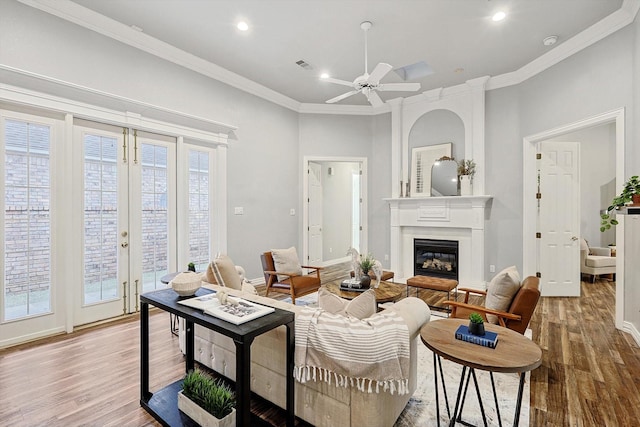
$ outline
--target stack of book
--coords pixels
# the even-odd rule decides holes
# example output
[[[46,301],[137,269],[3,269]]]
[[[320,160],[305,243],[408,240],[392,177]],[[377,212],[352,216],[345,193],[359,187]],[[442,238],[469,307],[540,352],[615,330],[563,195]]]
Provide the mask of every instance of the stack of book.
[[[460,325],[455,333],[455,338],[463,341],[468,342],[486,347],[492,348],[496,348],[498,341],[498,337],[497,333],[486,331],[484,336],[474,335],[470,333],[467,325]]]
[[[340,290],[345,291],[359,292],[363,292],[369,289],[369,287],[365,288],[361,286],[360,281],[357,279],[349,279],[341,282],[340,286]]]

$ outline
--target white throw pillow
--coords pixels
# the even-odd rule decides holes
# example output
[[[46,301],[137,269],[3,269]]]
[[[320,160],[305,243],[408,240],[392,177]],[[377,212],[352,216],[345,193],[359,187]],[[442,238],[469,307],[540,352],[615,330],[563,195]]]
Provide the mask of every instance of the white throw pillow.
[[[485,302],[485,307],[491,309],[503,311],[507,311],[513,298],[520,288],[521,282],[519,274],[515,266],[511,266],[506,268],[500,272],[493,278],[488,286]],[[498,324],[498,316],[487,314],[487,319],[489,323]]]
[[[318,293],[318,307],[332,314],[338,314],[347,317],[356,318],[361,320],[369,317],[376,313],[377,309],[375,295],[375,291],[370,289],[362,293],[351,301],[342,298],[328,291],[325,287],[321,287]]]
[[[298,259],[298,255],[295,247],[291,247],[287,249],[272,249],[271,251],[274,262],[275,271],[278,272],[293,274],[302,275],[302,269]],[[289,276],[284,276],[278,275],[278,281],[286,280]]]
[[[217,284],[230,288],[240,290],[242,289],[242,281],[238,273],[232,260],[226,255],[220,253],[212,263],[213,271]]]

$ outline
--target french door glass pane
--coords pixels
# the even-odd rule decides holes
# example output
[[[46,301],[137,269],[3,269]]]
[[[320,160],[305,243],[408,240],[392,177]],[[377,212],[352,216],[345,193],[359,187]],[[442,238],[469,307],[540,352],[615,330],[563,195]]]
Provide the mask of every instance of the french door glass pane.
[[[205,271],[211,258],[210,253],[210,235],[209,184],[210,175],[209,164],[209,153],[196,150],[189,150],[189,261],[195,264],[196,271]]]
[[[51,132],[49,126],[13,120],[5,120],[5,172],[3,178],[5,182],[4,243],[5,270],[4,275],[4,320],[10,320],[51,311],[51,225],[50,200],[50,156]]]
[[[168,209],[167,205],[168,191],[168,180],[167,165],[168,151],[166,147],[143,143],[141,147],[142,169],[142,213],[141,217],[142,223],[143,288],[143,293],[164,286],[159,279],[168,272]]]
[[[118,298],[117,275],[118,258],[117,234],[118,230],[117,217],[117,138],[86,134],[84,138],[84,304],[89,304],[112,300]]]

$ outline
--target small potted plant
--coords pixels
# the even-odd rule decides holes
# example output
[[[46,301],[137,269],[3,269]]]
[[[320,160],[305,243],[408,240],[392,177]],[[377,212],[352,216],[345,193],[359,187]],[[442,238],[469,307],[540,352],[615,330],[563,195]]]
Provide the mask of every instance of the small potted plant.
[[[611,228],[611,226],[618,224],[618,221],[612,216],[612,212],[621,208],[631,202],[635,205],[640,205],[640,177],[636,175],[629,178],[625,184],[621,193],[613,199],[611,205],[601,215],[601,222],[600,231],[603,232]]]
[[[192,262],[191,261],[188,265],[188,271],[196,272],[195,264]]]
[[[189,372],[185,377],[183,381],[183,388],[178,394],[178,408],[200,425],[204,427],[228,427],[235,426],[236,422],[235,401],[235,396],[229,387],[220,379],[214,379],[202,371],[197,369]]]
[[[366,256],[361,255],[360,266],[361,271],[363,275],[360,280],[361,288],[370,288],[371,278],[369,275],[369,272],[372,268],[375,262],[375,260],[371,254],[367,254]]]
[[[484,336],[485,334],[484,321],[481,315],[475,312],[474,312],[469,315],[470,322],[468,328],[470,333],[474,335],[480,336]]]
[[[467,160],[463,159],[458,162],[458,175],[460,183],[460,195],[462,196],[473,195],[472,186],[472,181],[474,176],[476,172],[476,163],[471,159]]]

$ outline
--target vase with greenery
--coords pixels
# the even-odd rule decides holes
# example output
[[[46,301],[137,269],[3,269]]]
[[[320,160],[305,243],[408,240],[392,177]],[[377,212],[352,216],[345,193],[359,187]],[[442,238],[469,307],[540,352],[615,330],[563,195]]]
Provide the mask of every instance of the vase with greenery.
[[[371,278],[369,274],[375,262],[375,260],[371,254],[365,255],[360,255],[360,269],[362,273],[361,279],[360,283],[362,288],[370,288]]]
[[[612,212],[619,209],[632,202],[634,204],[640,204],[640,177],[636,175],[631,177],[630,177],[624,185],[622,192],[612,200],[611,205],[601,215],[601,222],[600,231],[603,232],[618,224],[618,221],[613,217]]]
[[[467,196],[473,194],[472,185],[473,178],[476,172],[476,163],[471,159],[463,159],[458,162],[458,174],[460,185],[460,196]]]
[[[480,314],[474,312],[469,315],[470,322],[468,327],[471,334],[479,336],[485,336],[484,320]]]
[[[185,377],[183,381],[183,388],[178,397],[178,408],[199,424],[206,427],[222,427],[233,426],[236,424],[235,417],[235,395],[229,386],[220,379],[215,379],[200,370],[196,369],[189,372]]]

